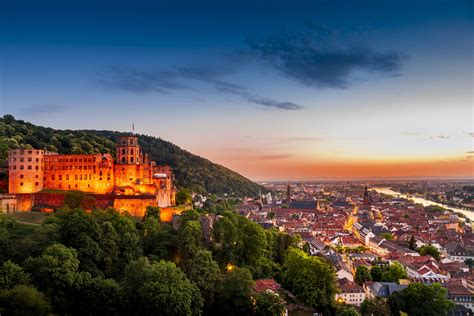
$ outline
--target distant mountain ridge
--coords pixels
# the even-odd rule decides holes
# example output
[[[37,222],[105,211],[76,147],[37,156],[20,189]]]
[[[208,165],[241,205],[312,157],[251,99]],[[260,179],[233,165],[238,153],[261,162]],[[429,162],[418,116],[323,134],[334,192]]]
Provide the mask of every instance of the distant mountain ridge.
[[[257,195],[259,190],[266,193],[266,189],[234,171],[191,153],[167,141],[155,137],[144,135],[137,135],[143,152],[149,154],[150,158],[160,164],[166,164],[171,166],[175,175],[175,182],[178,187],[188,188],[198,193],[212,193],[220,195],[225,194],[234,195],[239,197]],[[60,130],[39,126],[20,120],[15,119],[12,115],[4,115],[0,120],[0,162],[6,161],[8,149],[22,147],[43,148],[64,154],[71,153],[114,153],[115,141],[118,136],[128,134],[123,132],[100,130]]]

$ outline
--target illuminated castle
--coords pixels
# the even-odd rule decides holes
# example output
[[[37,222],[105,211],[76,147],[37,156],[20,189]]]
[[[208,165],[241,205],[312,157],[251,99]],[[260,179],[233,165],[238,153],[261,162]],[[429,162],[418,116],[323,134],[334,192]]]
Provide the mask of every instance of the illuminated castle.
[[[175,204],[175,189],[173,185],[173,175],[169,166],[156,165],[156,163],[148,159],[148,155],[143,155],[136,136],[123,136],[118,138],[116,145],[116,163],[110,154],[77,154],[61,155],[37,149],[11,149],[8,154],[9,170],[9,193],[17,195],[18,199],[27,201],[22,208],[30,209],[37,203],[38,195],[42,190],[77,190],[96,195],[104,195],[110,201],[109,205],[120,211],[126,211],[136,216],[143,216],[147,206],[169,207]]]

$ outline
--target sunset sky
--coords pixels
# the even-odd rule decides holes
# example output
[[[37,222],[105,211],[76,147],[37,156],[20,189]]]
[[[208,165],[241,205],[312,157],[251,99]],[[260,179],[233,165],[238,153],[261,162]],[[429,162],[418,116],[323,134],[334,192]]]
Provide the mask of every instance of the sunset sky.
[[[254,1],[14,1],[2,0],[0,4],[0,114],[8,114],[36,124],[63,129],[102,129],[130,131],[134,122],[136,132],[160,137],[194,153],[237,171],[254,180],[395,177],[474,177],[474,60],[474,16],[473,1]]]

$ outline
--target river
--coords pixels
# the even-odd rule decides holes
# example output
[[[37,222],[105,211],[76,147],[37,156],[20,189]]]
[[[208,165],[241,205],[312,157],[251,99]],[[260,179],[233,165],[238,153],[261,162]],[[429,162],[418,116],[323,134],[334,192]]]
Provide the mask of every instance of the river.
[[[471,220],[471,222],[474,221],[474,212],[472,211],[467,210],[454,207],[446,205],[432,201],[422,198],[410,196],[391,190],[391,188],[381,187],[383,188],[373,188],[373,190],[379,193],[383,193],[384,194],[397,196],[414,201],[416,203],[422,204],[424,206],[436,205],[458,213],[461,213]]]

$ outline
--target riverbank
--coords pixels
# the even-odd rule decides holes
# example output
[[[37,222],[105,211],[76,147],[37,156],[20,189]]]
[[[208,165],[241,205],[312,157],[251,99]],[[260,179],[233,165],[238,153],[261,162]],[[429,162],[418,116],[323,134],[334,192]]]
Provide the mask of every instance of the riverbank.
[[[393,190],[391,188],[383,187],[381,188],[373,188],[372,190],[376,191],[376,192],[389,195],[396,196],[410,200],[416,203],[422,204],[424,206],[429,206],[434,205],[442,207],[448,210],[453,212],[462,214],[468,218],[471,222],[474,221],[474,212],[447,205],[429,200],[422,198],[410,196],[401,193]]]

